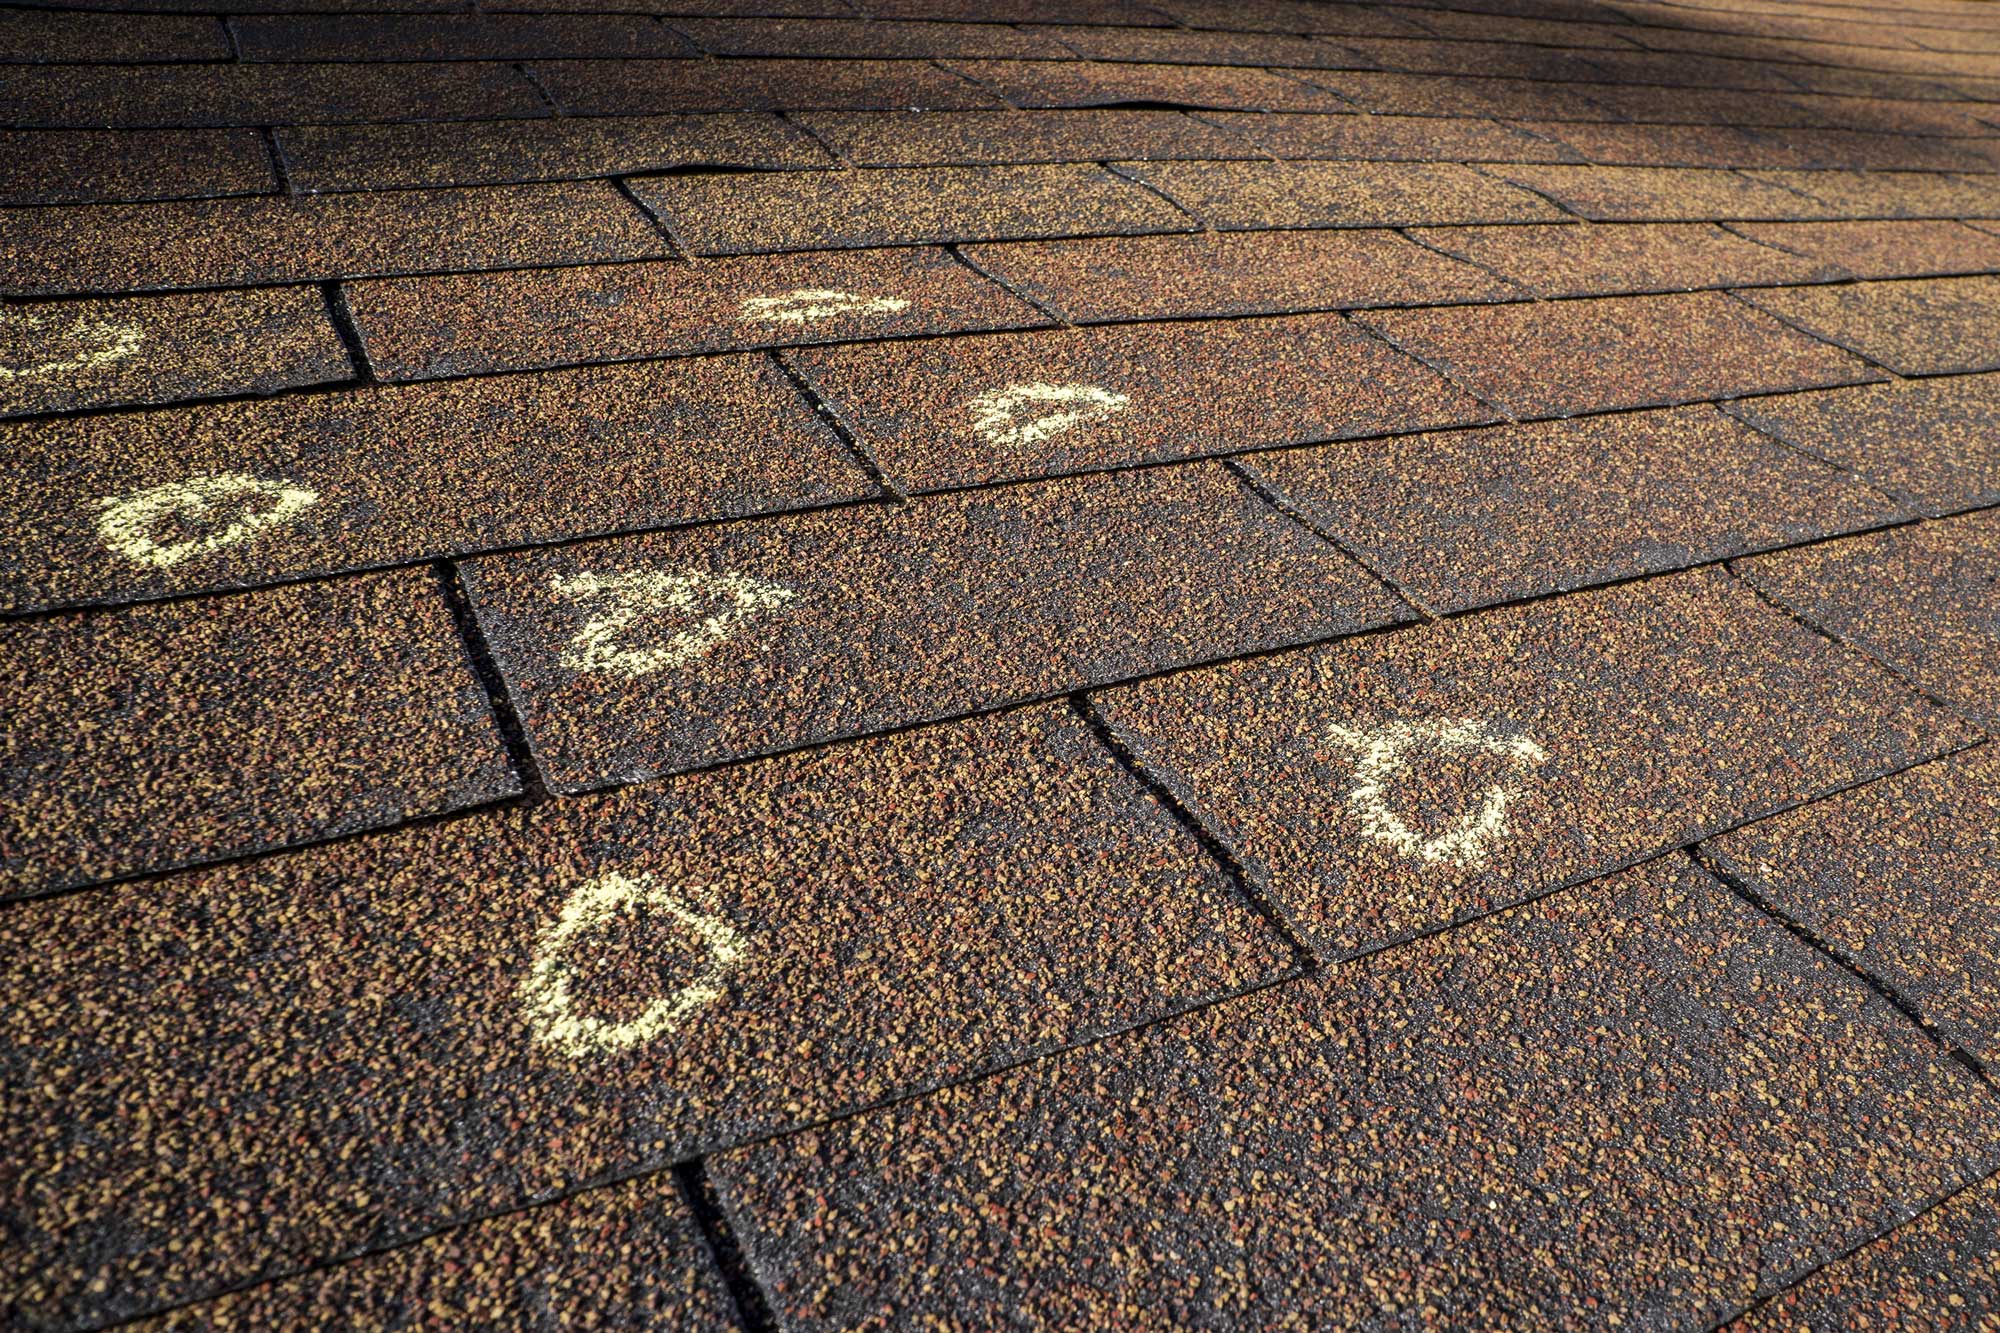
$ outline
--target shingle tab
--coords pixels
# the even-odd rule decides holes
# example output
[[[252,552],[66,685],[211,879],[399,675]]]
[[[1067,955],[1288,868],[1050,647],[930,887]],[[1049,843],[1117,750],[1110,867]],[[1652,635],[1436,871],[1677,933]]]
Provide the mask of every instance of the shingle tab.
[[[231,21],[243,61],[423,61],[510,60],[579,57],[667,58],[696,56],[700,53],[672,28],[647,17],[615,15],[292,15],[239,17]]]
[[[1541,221],[1561,217],[1559,210],[1533,194],[1452,163],[1221,162],[1217,163],[1120,163],[1122,169],[1152,186],[1218,230],[1239,230],[1277,227],[1394,226],[1456,223]]]
[[[1862,283],[1817,289],[1793,289],[1746,292],[1743,298],[1822,338],[1851,350],[1900,374],[1931,374],[2000,369],[2000,345],[1993,333],[2000,325],[2000,275]]]
[[[560,371],[0,427],[13,466],[0,475],[0,549],[16,555],[0,575],[7,610],[212,589],[508,546],[776,510],[877,492],[779,368],[760,355]]]
[[[1044,32],[1071,50],[1093,60],[1194,65],[1309,68],[1370,68],[1373,62],[1342,45],[1293,34],[1188,31],[1184,29],[1086,27],[1049,28]]]
[[[267,148],[254,129],[146,131],[0,130],[0,206],[131,201],[275,192],[277,183]]]
[[[791,353],[787,356],[892,477],[917,490],[1489,420],[1492,414],[1433,372],[1330,314],[1271,319],[1106,327]]]
[[[1845,210],[1776,183],[1734,171],[1685,168],[1508,165],[1491,168],[1493,174],[1542,194],[1572,213],[1596,221],[1711,221],[1741,219],[1812,219],[1844,216]]]
[[[1759,171],[1746,173],[1760,182],[1795,191],[1825,204],[1821,212],[1799,212],[1794,216],[1862,219],[1907,217],[1934,218],[2000,216],[2000,183],[1989,177],[1926,172]]]
[[[1750,239],[1814,258],[1861,278],[1895,278],[2000,271],[2000,239],[1953,221],[1895,220],[1887,221],[1773,223],[1740,223],[1733,229]]]
[[[1279,158],[1467,162],[1574,162],[1580,160],[1573,149],[1489,120],[1463,117],[1257,113],[1212,113],[1204,118],[1235,132]]]
[[[1484,77],[1454,77],[1393,72],[1313,73],[1311,82],[1372,113],[1424,116],[1485,117],[1603,120],[1607,109],[1579,85]],[[1587,85],[1593,92],[1604,85]]]
[[[672,112],[841,109],[973,109],[1005,106],[1000,98],[978,84],[928,61],[828,61],[769,59],[731,59],[684,63],[641,61],[538,61],[526,68],[564,111],[579,114],[653,115]]]
[[[88,616],[66,616],[0,626],[0,678],[9,682],[9,727],[0,747],[0,898],[294,844],[511,795],[517,788],[481,687],[453,628],[441,586],[428,569],[337,583],[291,587],[215,602],[187,602]]]
[[[1058,42],[1001,24],[881,20],[711,18],[676,20],[675,25],[704,51],[716,56],[892,59],[969,58],[1066,59],[1073,54]]]
[[[1204,159],[1263,156],[1260,150],[1234,134],[1176,111],[1117,109],[1015,111],[806,113],[798,118],[854,165],[870,167],[1100,161],[1113,158]]]
[[[231,58],[228,36],[220,20],[208,17],[138,17],[89,12],[12,10],[0,15],[0,63],[220,61]]]
[[[1412,233],[1420,242],[1477,264],[1546,297],[1627,294],[1823,281],[1847,276],[1843,269],[1738,237],[1712,223],[1616,224],[1571,224],[1421,229]]]
[[[1867,660],[1805,629],[1721,570],[1698,570],[1591,591],[1404,632],[1212,667],[1110,691],[1100,697],[1113,727],[1201,809],[1239,854],[1268,874],[1270,889],[1329,958],[1370,950],[1687,843],[1692,838],[1931,757],[1968,741],[1968,730]]]
[[[954,61],[948,65],[1018,107],[1090,107],[1142,102],[1193,108],[1302,111],[1344,111],[1352,108],[1336,95],[1302,81],[1255,68],[1114,62]]]
[[[21,1168],[23,1237],[0,1257],[5,1289],[36,1322],[94,1323],[215,1292],[258,1276],[419,1237],[437,1227],[974,1075],[1289,973],[1295,958],[1250,900],[1065,706],[1018,712],[529,811],[493,813],[0,913],[0,962],[17,997],[0,1016],[23,1086],[43,1093],[0,1125],[6,1159]]]

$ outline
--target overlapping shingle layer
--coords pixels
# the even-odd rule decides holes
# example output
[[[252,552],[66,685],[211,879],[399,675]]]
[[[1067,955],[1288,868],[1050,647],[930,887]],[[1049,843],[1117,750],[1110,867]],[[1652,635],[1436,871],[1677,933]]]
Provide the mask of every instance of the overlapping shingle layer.
[[[1990,1328],[2000,1324],[2000,813],[2000,6],[1947,0],[47,0],[0,10],[0,1103],[0,1324],[9,1327],[1303,1327]]]

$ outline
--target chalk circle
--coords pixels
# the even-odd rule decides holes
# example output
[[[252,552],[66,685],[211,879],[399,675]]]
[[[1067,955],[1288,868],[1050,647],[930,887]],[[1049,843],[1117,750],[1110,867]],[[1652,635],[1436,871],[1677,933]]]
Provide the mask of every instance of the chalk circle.
[[[701,657],[759,613],[781,607],[797,595],[790,589],[741,574],[724,572],[639,570],[611,573],[588,572],[553,578],[554,591],[563,599],[601,604],[572,637],[560,661],[573,670],[638,678],[681,665]],[[634,648],[621,640],[640,619],[663,614],[697,618],[656,646]],[[720,608],[701,615],[704,603]]]
[[[802,324],[812,320],[847,314],[882,315],[899,313],[907,309],[911,303],[906,299],[893,297],[870,297],[837,289],[799,288],[780,295],[747,298],[740,304],[739,319],[743,321],[770,322]]]
[[[1329,730],[1333,739],[1356,752],[1358,757],[1346,800],[1360,818],[1364,834],[1426,864],[1448,863],[1462,869],[1474,868],[1488,858],[1488,845],[1506,833],[1508,808],[1521,794],[1520,780],[1548,757],[1532,739],[1486,720],[1434,718],[1397,722],[1364,731],[1334,724]],[[1434,836],[1423,837],[1389,807],[1388,784],[1418,756],[1481,753],[1508,757],[1515,781],[1490,783],[1477,807],[1467,811]]]
[[[964,405],[971,416],[971,428],[992,444],[1009,447],[1030,445],[1126,410],[1130,396],[1088,384],[1070,383],[1020,382],[977,396]]]
[[[112,552],[142,565],[165,569],[250,539],[275,526],[290,521],[320,498],[317,492],[287,480],[262,478],[242,473],[216,473],[154,486],[123,497],[103,497],[88,505],[99,511],[96,524],[99,537]],[[236,516],[215,532],[176,542],[161,543],[155,535],[162,524],[176,518],[195,524],[218,522],[234,504]]]
[[[724,983],[748,952],[748,940],[725,921],[703,912],[647,872],[630,877],[610,871],[578,886],[567,899],[556,922],[540,935],[529,972],[521,985],[521,996],[537,1039],[575,1056],[621,1052],[679,1029],[694,1013],[725,995]],[[695,978],[676,991],[656,997],[634,1017],[619,1023],[579,1013],[571,988],[572,965],[568,960],[581,936],[592,929],[610,924],[625,910],[650,908],[664,913],[695,936],[707,955]]]
[[[73,357],[24,366],[0,366],[0,381],[38,377],[72,371],[92,369],[135,355],[143,344],[144,334],[141,328],[78,317],[65,335],[76,342],[91,345]],[[13,322],[32,330],[42,329],[57,321],[51,316],[26,315]]]

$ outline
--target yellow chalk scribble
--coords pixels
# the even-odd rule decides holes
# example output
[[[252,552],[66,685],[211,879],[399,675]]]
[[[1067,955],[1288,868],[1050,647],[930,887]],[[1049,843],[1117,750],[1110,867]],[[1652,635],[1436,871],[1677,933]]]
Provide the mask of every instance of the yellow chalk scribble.
[[[1435,719],[1395,722],[1367,731],[1331,726],[1330,736],[1359,755],[1347,796],[1348,804],[1360,818],[1364,834],[1426,864],[1445,862],[1466,870],[1486,860],[1488,844],[1505,833],[1508,808],[1521,792],[1518,783],[1489,784],[1478,807],[1461,815],[1442,832],[1426,839],[1389,808],[1387,785],[1419,755],[1485,752],[1508,757],[1518,778],[1547,759],[1546,752],[1530,738],[1505,732],[1491,723],[1477,719]]]
[[[906,310],[911,303],[906,299],[891,297],[870,297],[835,289],[799,288],[783,295],[747,298],[740,304],[739,319],[745,321],[778,322],[802,324],[810,320],[845,314],[895,314]]]
[[[748,941],[725,921],[697,910],[683,896],[663,887],[651,873],[630,878],[612,871],[580,885],[568,898],[556,922],[541,934],[520,994],[538,1040],[574,1056],[623,1051],[678,1029],[693,1013],[725,995],[723,984],[748,951]],[[647,907],[666,914],[697,938],[708,955],[694,980],[673,993],[655,998],[635,1017],[622,1022],[605,1021],[578,1012],[570,987],[572,965],[565,959],[585,932],[612,923],[622,911]]]
[[[606,574],[588,572],[553,579],[554,592],[568,600],[604,603],[573,636],[560,662],[574,670],[620,674],[635,678],[685,664],[705,654],[758,612],[776,609],[796,596],[790,589],[741,574],[695,571],[677,572],[641,570]],[[620,642],[628,630],[643,617],[662,613],[698,618],[690,627],[677,630],[663,642],[651,647],[632,647]],[[721,606],[708,615],[699,614],[704,601]]]
[[[137,563],[165,569],[249,539],[274,526],[289,521],[320,498],[318,493],[285,480],[272,480],[239,473],[219,473],[158,485],[126,496],[100,498],[91,505],[98,510],[97,529],[108,549]],[[227,514],[217,512],[233,502],[236,516],[210,534],[162,544],[154,535],[162,524],[175,518],[193,526],[220,522]]]
[[[1087,384],[1017,383],[976,397],[965,405],[972,417],[971,428],[993,444],[1011,447],[1033,444],[1126,409],[1130,396]],[[1020,419],[1024,409],[1049,408],[1025,420]]]
[[[75,356],[24,366],[0,366],[0,382],[96,368],[132,356],[138,352],[144,340],[143,330],[136,326],[114,324],[79,316],[64,336],[78,343],[91,345]],[[28,315],[20,317],[15,322],[33,330],[47,327],[56,317]]]

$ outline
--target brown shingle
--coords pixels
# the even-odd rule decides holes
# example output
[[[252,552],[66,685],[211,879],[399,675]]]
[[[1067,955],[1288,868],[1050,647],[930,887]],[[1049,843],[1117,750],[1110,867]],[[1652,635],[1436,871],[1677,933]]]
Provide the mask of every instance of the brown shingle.
[[[1888,220],[1878,221],[1738,224],[1732,229],[1751,239],[1817,259],[1863,278],[1889,278],[2000,271],[2000,239],[1953,221]]]
[[[88,12],[12,10],[0,15],[0,63],[223,61],[231,57],[228,37],[220,20],[208,17],[137,17]]]
[[[672,112],[838,109],[965,109],[998,107],[1005,104],[990,91],[929,61],[831,61],[768,59],[730,59],[691,63],[642,61],[539,61],[527,68],[560,108],[570,113],[650,115]]]
[[[1452,163],[1223,162],[1219,163],[1122,163],[1120,167],[1173,199],[1189,212],[1223,231],[1274,227],[1387,226],[1458,223],[1539,221],[1562,216],[1554,206],[1527,192]]]
[[[1989,177],[1959,176],[1933,172],[1760,171],[1748,173],[1760,181],[1794,190],[1824,203],[1824,209],[1794,214],[1800,217],[1859,218],[1929,217],[1941,218],[1990,216],[2000,214],[2000,183]]]
[[[0,130],[0,205],[24,205],[134,201],[274,192],[278,188],[269,153],[256,129],[240,128],[214,130],[114,131]]]
[[[1138,0],[853,0],[854,7],[872,18],[945,19],[985,23],[1094,24],[1125,26],[1162,26],[1170,22],[1158,6]]]
[[[675,20],[675,26],[706,52],[719,56],[899,59],[961,58],[1064,59],[1073,54],[1056,41],[1003,25],[987,23],[915,22],[835,19],[805,20],[715,18]]]
[[[1572,224],[1422,229],[1411,233],[1426,244],[1481,265],[1546,297],[1699,290],[1704,288],[1821,281],[1844,276],[1844,270],[1740,238],[1711,223],[1616,224]]]
[[[1300,81],[1257,69],[1115,62],[952,61],[950,66],[1019,107],[1090,107],[1132,102],[1165,103],[1191,108],[1329,111],[1351,110],[1339,97]]]
[[[699,52],[671,28],[648,17],[616,15],[406,15],[384,14],[330,15],[292,15],[236,18],[231,23],[244,61],[414,61],[509,60],[584,57],[662,58],[695,56]]]
[[[1401,36],[1421,32],[1398,5],[1345,4],[1337,6],[1315,3],[1310,0],[1148,0],[1151,7],[1192,29],[1214,29],[1248,32],[1311,33],[1377,36]]]
[[[1602,221],[1650,221],[1820,218],[1841,216],[1844,210],[1769,182],[1727,170],[1595,166],[1493,166],[1493,174],[1539,192],[1584,218]]]
[[[1311,81],[1370,112],[1409,115],[1603,120],[1606,109],[1576,85],[1500,78],[1456,77],[1386,72],[1313,73]]]
[[[1338,44],[1295,35],[1239,32],[1199,32],[1182,29],[1072,27],[1043,29],[1048,36],[1090,59],[1150,63],[1307,68],[1369,68],[1371,62]]]
[[[1595,52],[1588,55],[1572,51],[1508,42],[1458,41],[1427,38],[1342,38],[1339,43],[1361,56],[1368,66],[1396,72],[1509,78],[1527,81],[1563,82],[1603,77]]]
[[[2000,325],[2000,275],[1862,283],[1815,289],[1768,290],[1745,293],[1745,298],[1808,331],[1903,374],[1924,374],[2000,368],[2000,343],[1993,334]]]
[[[1564,147],[1488,120],[1434,116],[1338,115],[1245,113],[1212,113],[1205,118],[1236,132],[1279,158],[1436,161],[1575,162],[1578,155]]]
[[[858,166],[902,166],[1092,162],[1113,158],[1178,158],[1207,159],[1263,156],[1259,150],[1240,137],[1176,111],[1124,109],[807,113],[797,118],[848,160]]]

